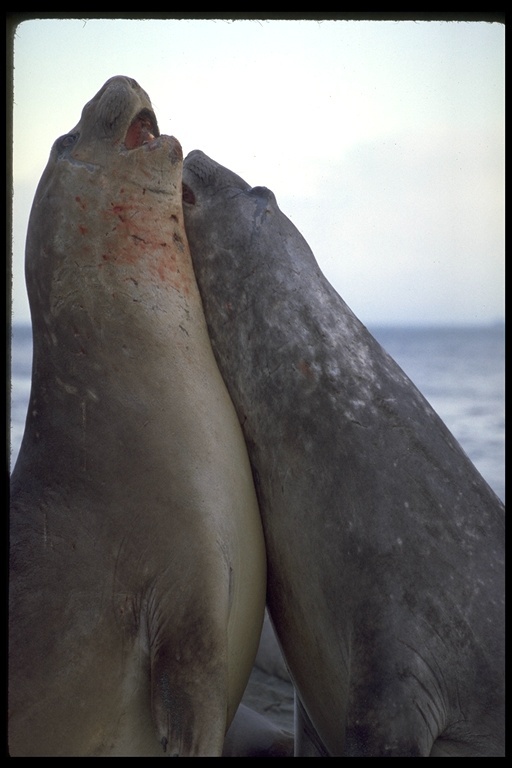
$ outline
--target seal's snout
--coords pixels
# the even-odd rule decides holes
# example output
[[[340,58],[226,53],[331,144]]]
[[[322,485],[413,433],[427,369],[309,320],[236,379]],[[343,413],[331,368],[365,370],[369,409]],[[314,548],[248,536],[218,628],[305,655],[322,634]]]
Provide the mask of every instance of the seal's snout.
[[[131,123],[127,131],[124,142],[126,149],[131,150],[142,146],[153,140],[160,135],[155,115],[151,110],[145,108],[139,112]]]

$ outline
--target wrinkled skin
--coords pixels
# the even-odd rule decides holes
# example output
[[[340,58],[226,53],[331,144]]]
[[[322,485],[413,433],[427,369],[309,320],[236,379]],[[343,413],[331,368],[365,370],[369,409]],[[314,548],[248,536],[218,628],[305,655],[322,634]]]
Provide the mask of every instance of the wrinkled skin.
[[[181,196],[182,149],[174,137],[160,136],[149,98],[134,80],[116,76],[84,107],[79,125],[55,142],[33,204],[26,246],[26,277],[32,316],[34,344],[32,386],[25,433],[11,482],[9,662],[9,748],[11,756],[218,755],[250,674],[263,619],[266,569],[263,537],[252,477],[240,427],[211,350],[183,224]]]
[[[267,600],[271,618],[297,691],[296,754],[363,756],[500,756],[504,751],[504,508],[419,391],[358,320],[321,273],[310,248],[267,189],[249,184],[196,149],[184,160],[184,221],[214,351],[242,424],[254,472],[265,533],[268,569]]]

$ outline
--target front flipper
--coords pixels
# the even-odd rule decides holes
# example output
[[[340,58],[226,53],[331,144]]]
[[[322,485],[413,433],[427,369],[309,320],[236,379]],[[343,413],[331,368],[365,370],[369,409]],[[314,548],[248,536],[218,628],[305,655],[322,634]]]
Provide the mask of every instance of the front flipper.
[[[148,631],[151,673],[151,706],[158,739],[166,756],[220,756],[227,726],[228,692],[226,623],[217,603],[209,603],[199,597],[183,601],[189,608],[181,612],[157,609],[150,612]]]

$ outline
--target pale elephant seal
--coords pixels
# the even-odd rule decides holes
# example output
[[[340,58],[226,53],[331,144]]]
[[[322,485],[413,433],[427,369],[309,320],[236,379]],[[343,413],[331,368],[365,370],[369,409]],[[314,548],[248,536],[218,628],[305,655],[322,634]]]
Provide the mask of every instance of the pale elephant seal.
[[[300,700],[296,753],[360,756],[501,755],[504,749],[504,509],[430,405],[355,316],[323,276],[308,245],[265,187],[251,188],[242,178],[195,150],[184,161],[184,215],[188,239],[214,351],[243,427],[255,476],[266,540],[268,571],[267,599],[271,617]]]
[[[175,137],[160,136],[148,96],[133,79],[114,76],[84,108],[78,126],[55,142],[32,207],[26,250],[26,277],[31,307],[34,342],[32,388],[24,438],[12,478],[10,540],[9,749],[15,756],[158,755],[221,755],[226,730],[242,696],[256,654],[264,610],[266,568],[263,536],[250,467],[240,426],[211,349],[183,224],[181,196],[182,150]]]

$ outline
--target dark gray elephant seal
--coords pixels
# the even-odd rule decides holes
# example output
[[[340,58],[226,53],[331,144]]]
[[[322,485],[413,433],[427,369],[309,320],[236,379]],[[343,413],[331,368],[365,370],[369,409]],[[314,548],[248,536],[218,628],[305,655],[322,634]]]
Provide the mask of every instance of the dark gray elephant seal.
[[[34,346],[32,388],[24,437],[11,484],[10,557],[9,738],[11,756],[221,755],[225,732],[244,692],[256,652],[264,613],[266,567],[263,536],[249,462],[238,420],[212,354],[183,224],[181,193],[182,149],[174,137],[160,136],[149,98],[134,80],[115,76],[84,108],[77,127],[56,141],[35,196],[27,236],[26,275],[32,315]]]
[[[267,605],[299,697],[297,753],[361,756],[502,755],[504,750],[504,508],[439,418],[404,373],[371,336],[323,276],[308,245],[265,187],[253,187],[197,150],[185,158],[183,175],[185,224],[213,348],[242,424],[256,480],[266,540],[268,569]]]

